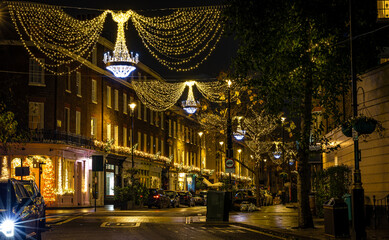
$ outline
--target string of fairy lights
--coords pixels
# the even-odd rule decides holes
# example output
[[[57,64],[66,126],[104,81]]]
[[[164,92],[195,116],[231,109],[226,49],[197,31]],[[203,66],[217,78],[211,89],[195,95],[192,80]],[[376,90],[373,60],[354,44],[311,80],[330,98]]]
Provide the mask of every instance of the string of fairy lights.
[[[56,6],[32,3],[18,2],[7,2],[10,16],[22,43],[31,57],[35,59],[44,69],[52,73],[61,75],[69,72],[66,68],[61,68],[61,66],[69,66],[73,63],[77,63],[70,71],[71,72],[75,71],[83,65],[81,59],[85,59],[89,58],[102,32],[104,23],[108,12],[106,11],[100,15],[90,20],[78,20],[65,13],[60,7]],[[28,43],[30,40],[38,51],[50,60],[50,63],[46,61],[42,61]]]
[[[74,71],[81,67],[84,61],[90,57],[92,51],[101,35],[107,15],[111,14],[113,19],[118,25],[118,37],[115,45],[114,56],[121,55],[120,60],[134,59],[134,64],[138,61],[137,56],[128,55],[128,50],[125,44],[124,29],[124,24],[131,20],[135,27],[145,46],[157,60],[171,70],[180,71],[187,71],[195,69],[205,61],[211,54],[222,36],[223,30],[222,11],[224,6],[213,6],[189,8],[180,8],[165,16],[157,17],[147,17],[130,10],[123,12],[114,12],[110,10],[105,10],[98,16],[90,20],[78,20],[64,12],[62,7],[43,4],[13,1],[7,1],[8,7],[12,21],[23,44],[31,56],[44,68],[52,73],[61,75],[69,73],[69,69],[59,68],[65,65],[69,66],[71,63],[78,62],[70,71]],[[38,51],[49,59],[50,63],[42,61],[26,42],[31,41]],[[104,60],[109,60],[110,56],[106,56]]]

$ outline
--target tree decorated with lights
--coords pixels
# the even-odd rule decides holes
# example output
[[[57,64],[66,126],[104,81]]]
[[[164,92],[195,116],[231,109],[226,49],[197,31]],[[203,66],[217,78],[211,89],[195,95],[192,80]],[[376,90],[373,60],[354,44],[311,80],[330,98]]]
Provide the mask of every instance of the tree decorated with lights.
[[[262,99],[267,114],[276,115],[281,112],[287,112],[300,121],[301,127],[296,129],[294,135],[299,144],[298,153],[298,179],[299,219],[298,225],[302,228],[313,227],[313,221],[310,209],[308,196],[311,189],[310,185],[309,150],[311,130],[316,130],[312,124],[312,109],[317,106],[323,108],[323,116],[328,119],[332,116],[334,123],[339,124],[339,96],[349,89],[349,75],[348,48],[343,44],[338,44],[344,39],[344,33],[349,31],[345,24],[348,20],[348,1],[341,1],[334,4],[330,2],[321,0],[311,1],[244,1],[230,0],[230,7],[227,12],[229,30],[234,33],[241,43],[238,54],[231,68],[232,75],[239,79],[246,78],[240,83],[255,87],[258,92],[258,99]]]

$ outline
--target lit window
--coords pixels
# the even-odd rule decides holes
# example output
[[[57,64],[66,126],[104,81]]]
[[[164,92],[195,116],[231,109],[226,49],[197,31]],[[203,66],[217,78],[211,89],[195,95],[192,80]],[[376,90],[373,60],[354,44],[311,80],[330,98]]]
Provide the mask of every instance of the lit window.
[[[125,127],[123,127],[123,146],[126,147],[127,147],[127,128]]]
[[[29,85],[36,86],[45,86],[44,70],[40,63],[44,64],[45,63],[44,59],[40,58],[36,60],[38,60],[37,62],[34,58],[30,58],[29,61]]]
[[[111,87],[109,86],[107,86],[107,107],[110,108],[111,108],[111,100],[112,102],[111,97]]]
[[[95,117],[91,117],[91,135],[92,137],[96,137],[97,131],[97,119]]]
[[[111,127],[111,123],[107,123],[107,139],[109,142],[112,138],[111,131],[112,130]]]
[[[92,80],[92,92],[91,97],[92,103],[97,103],[97,81],[93,79]]]
[[[123,93],[123,113],[126,114],[127,114],[127,108],[128,110],[127,104],[128,106],[127,98],[127,94],[125,93]]]
[[[114,127],[114,145],[118,145],[118,138],[119,140],[118,134],[119,136],[118,131],[118,127],[116,124]]]
[[[44,103],[38,102],[29,102],[29,128],[32,129],[43,129],[44,127]]]
[[[76,72],[76,82],[77,92],[77,96],[80,97],[82,96],[81,91],[81,81],[82,83],[81,76],[81,72]]]
[[[117,89],[115,89],[114,92],[114,108],[117,112],[119,109],[119,104],[118,102],[119,94]]]
[[[79,135],[81,134],[81,113],[80,111],[76,111],[76,134]]]

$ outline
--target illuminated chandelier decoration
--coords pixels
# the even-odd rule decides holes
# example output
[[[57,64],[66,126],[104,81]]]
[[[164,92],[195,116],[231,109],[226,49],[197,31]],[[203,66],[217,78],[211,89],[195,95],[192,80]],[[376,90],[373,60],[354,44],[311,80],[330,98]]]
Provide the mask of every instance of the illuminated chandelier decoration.
[[[244,130],[242,130],[241,123],[240,123],[242,118],[244,118],[240,116],[236,118],[238,118],[238,125],[236,130],[233,134],[234,138],[239,141],[241,141],[244,137],[246,133],[246,131]]]
[[[124,25],[129,19],[131,15],[132,11],[128,11],[125,13],[121,12],[117,13],[110,11],[112,15],[113,20],[116,22],[118,26],[116,43],[113,52],[112,57],[109,52],[105,53],[103,62],[106,64],[106,68],[113,73],[116,77],[121,78],[125,78],[129,76],[132,71],[136,69],[134,65],[139,62],[138,58],[138,54],[129,53],[126,44],[124,29]]]
[[[198,100],[197,102],[194,98],[193,91],[193,85],[196,83],[193,81],[187,81],[186,84],[188,87],[188,95],[187,100],[182,101],[182,105],[184,110],[189,114],[194,114],[197,110],[200,104]]]
[[[177,9],[170,14],[159,17],[146,17],[131,11],[115,13],[106,9],[102,14],[90,20],[78,20],[64,12],[60,6],[14,1],[6,1],[14,25],[23,45],[31,56],[45,69],[52,73],[60,75],[75,71],[90,59],[92,51],[101,35],[107,14],[111,13],[114,19],[118,24],[118,34],[113,55],[106,55],[105,60],[108,64],[109,69],[123,76],[132,70],[129,65],[137,63],[137,56],[129,53],[125,44],[123,25],[130,19],[147,49],[159,62],[171,70],[180,71],[189,71],[197,68],[211,55],[224,32],[224,23],[222,19],[222,11],[225,6],[207,6]],[[27,41],[31,41],[38,51],[51,61],[42,61],[31,48]],[[69,65],[73,69],[68,70]]]
[[[205,82],[191,81],[176,83],[169,83],[161,81],[155,80],[136,80],[134,79],[131,83],[137,93],[137,95],[142,102],[147,107],[154,111],[164,111],[175,105],[183,93],[187,85],[189,89],[187,100],[183,101],[188,107],[198,108],[198,102],[194,100],[193,91],[193,86],[196,86],[200,93],[207,99],[213,102],[224,102],[220,98],[220,93],[225,91],[227,88],[227,84],[224,82],[212,81],[214,82]],[[188,111],[194,110],[193,108]]]

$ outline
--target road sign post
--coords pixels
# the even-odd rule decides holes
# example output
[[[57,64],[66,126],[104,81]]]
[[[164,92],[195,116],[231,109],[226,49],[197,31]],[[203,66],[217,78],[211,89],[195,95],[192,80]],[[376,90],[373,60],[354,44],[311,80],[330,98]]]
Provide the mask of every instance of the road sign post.
[[[235,161],[232,159],[226,159],[225,162],[225,172],[228,173],[235,173]]]

